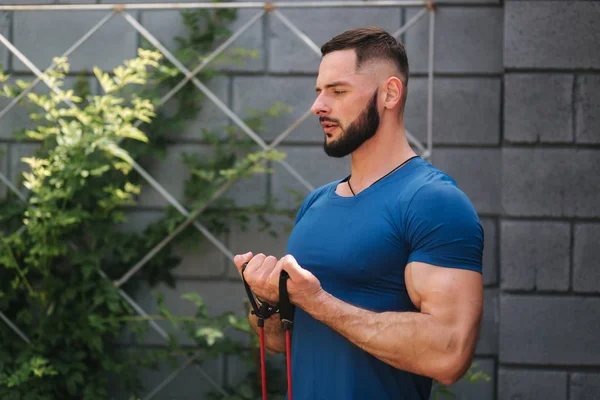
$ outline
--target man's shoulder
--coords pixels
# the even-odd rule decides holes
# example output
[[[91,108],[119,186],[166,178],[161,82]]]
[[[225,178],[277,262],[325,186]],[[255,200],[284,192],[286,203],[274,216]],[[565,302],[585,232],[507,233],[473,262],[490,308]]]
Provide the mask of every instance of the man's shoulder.
[[[453,178],[445,172],[424,161],[413,172],[410,179],[404,185],[400,194],[397,199],[400,209],[406,212],[417,209],[425,209],[429,211],[439,209],[452,209],[453,207],[473,209],[472,203]]]

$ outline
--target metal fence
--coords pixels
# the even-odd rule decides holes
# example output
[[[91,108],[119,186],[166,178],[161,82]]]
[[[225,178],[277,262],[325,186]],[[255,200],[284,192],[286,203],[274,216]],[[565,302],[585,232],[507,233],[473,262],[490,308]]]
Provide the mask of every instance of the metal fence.
[[[429,13],[427,120],[427,143],[423,144],[407,130],[407,138],[416,151],[424,158],[429,158],[432,153],[433,79],[435,8],[433,2],[396,0],[392,1],[350,1],[284,2],[280,3],[256,2],[123,4],[19,5],[0,5],[0,11],[12,11],[19,12],[51,10],[73,11],[80,10],[110,11],[94,26],[63,53],[60,57],[68,57],[115,16],[122,17],[185,75],[184,79],[161,98],[159,105],[163,105],[190,81],[256,143],[265,151],[276,147],[304,121],[310,116],[310,109],[271,142],[267,143],[195,76],[252,26],[269,13],[275,16],[320,57],[320,48],[279,10],[288,8],[385,7],[413,7],[422,9],[392,34],[397,38]],[[255,9],[260,10],[197,66],[190,71],[142,25],[127,11],[134,10],[216,9],[216,8]],[[120,288],[163,248],[188,226],[192,225],[232,261],[234,256],[231,251],[196,219],[212,201],[223,195],[233,182],[222,187],[201,207],[192,211],[188,210],[133,159],[132,167],[173,206],[186,217],[185,221],[159,243],[120,278],[113,283],[127,303],[141,316],[148,317],[147,313],[125,292]],[[0,42],[37,76],[31,85],[10,102],[0,113],[0,120],[28,93],[38,84],[43,81],[54,93],[60,90],[45,78],[45,74],[57,66],[53,63],[43,72],[4,36],[0,33]],[[200,356],[196,352],[154,388],[145,395],[145,400],[153,398]],[[284,160],[277,161],[309,191],[315,189],[301,174]],[[0,317],[24,342],[31,343],[30,339],[0,310]],[[0,172],[0,180],[25,203],[26,198],[5,175]],[[202,369],[198,368],[203,377],[217,390],[224,395],[229,394]],[[166,342],[168,335],[154,320],[149,320],[150,325]],[[16,233],[20,234],[27,228],[24,224]],[[109,279],[101,270],[102,278]],[[67,99],[67,105],[74,106]]]

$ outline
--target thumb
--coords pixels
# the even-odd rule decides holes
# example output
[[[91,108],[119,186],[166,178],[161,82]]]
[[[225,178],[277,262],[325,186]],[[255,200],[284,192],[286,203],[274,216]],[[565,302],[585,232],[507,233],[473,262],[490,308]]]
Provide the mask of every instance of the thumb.
[[[289,275],[292,281],[303,279],[308,271],[307,271],[300,267],[295,258],[291,255],[287,255],[282,258],[282,269],[286,271]]]
[[[248,252],[248,253],[236,255],[233,260],[238,272],[241,276],[243,265],[251,260],[253,255],[252,252]]]

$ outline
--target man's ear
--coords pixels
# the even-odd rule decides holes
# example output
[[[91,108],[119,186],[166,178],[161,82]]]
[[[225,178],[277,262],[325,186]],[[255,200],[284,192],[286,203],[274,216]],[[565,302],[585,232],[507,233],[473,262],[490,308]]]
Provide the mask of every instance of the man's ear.
[[[393,109],[402,102],[402,96],[404,85],[400,79],[396,77],[392,76],[386,81],[385,88],[385,97],[384,106],[389,109]]]

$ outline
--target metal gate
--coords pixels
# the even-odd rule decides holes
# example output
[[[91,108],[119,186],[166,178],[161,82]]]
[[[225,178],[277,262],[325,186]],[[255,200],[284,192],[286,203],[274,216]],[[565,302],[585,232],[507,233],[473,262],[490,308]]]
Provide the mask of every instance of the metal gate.
[[[354,1],[274,2],[172,3],[136,4],[12,5],[0,5],[0,11],[12,11],[19,12],[52,10],[75,11],[87,10],[110,11],[59,57],[68,57],[114,17],[122,17],[185,75],[184,79],[161,98],[159,106],[164,104],[190,81],[256,143],[265,151],[275,148],[305,120],[311,115],[310,109],[272,141],[267,143],[195,76],[252,26],[269,13],[275,16],[320,57],[320,48],[279,10],[292,8],[381,7],[414,7],[422,9],[392,34],[397,39],[429,12],[428,71],[427,122],[427,144],[422,144],[411,132],[406,132],[409,141],[423,158],[429,158],[432,153],[433,81],[435,10],[433,2],[392,0],[388,1]],[[254,9],[260,10],[190,72],[187,68],[144,27],[127,10],[217,9],[215,8]],[[127,303],[141,316],[148,317],[147,313],[125,292],[120,288],[165,246],[191,224],[232,261],[234,256],[231,251],[196,219],[210,203],[225,193],[234,182],[230,182],[222,187],[201,207],[193,211],[188,210],[133,159],[132,167],[179,212],[186,217],[185,221],[159,243],[120,278],[113,283]],[[4,36],[0,33],[0,41],[5,47],[37,76],[31,85],[10,102],[0,113],[0,120],[26,95],[42,81],[56,94],[60,90],[44,78],[44,74],[57,66],[53,63],[43,72]],[[145,395],[144,400],[150,400],[170,383],[201,354],[195,353],[158,385]],[[295,169],[284,160],[277,161],[310,192],[315,188]],[[24,342],[31,343],[29,338],[0,310],[0,317]],[[0,172],[0,180],[25,203],[26,198],[5,175]],[[227,395],[226,391],[203,370],[198,368],[202,376],[220,393]],[[149,324],[166,342],[168,335],[155,321],[150,319]],[[27,228],[24,224],[16,233],[20,234]],[[102,278],[109,279],[101,270]],[[65,100],[69,106],[74,106],[70,101]]]

